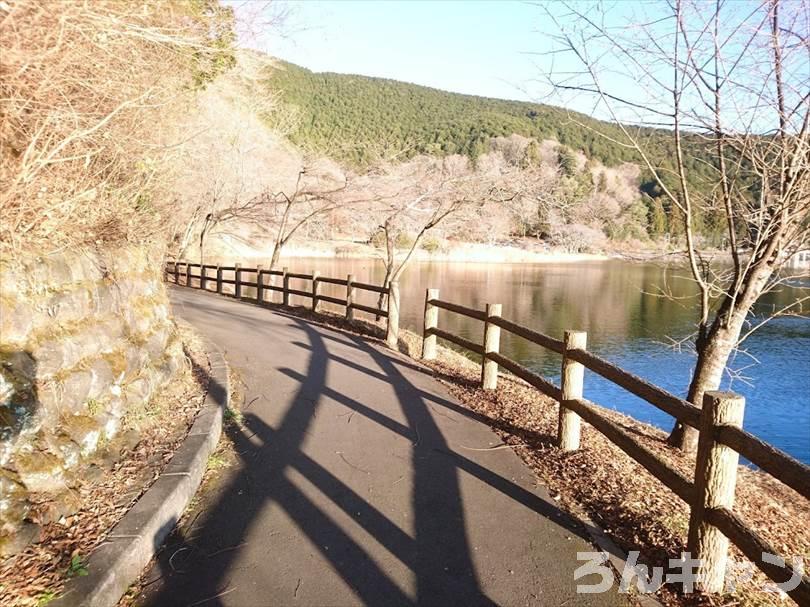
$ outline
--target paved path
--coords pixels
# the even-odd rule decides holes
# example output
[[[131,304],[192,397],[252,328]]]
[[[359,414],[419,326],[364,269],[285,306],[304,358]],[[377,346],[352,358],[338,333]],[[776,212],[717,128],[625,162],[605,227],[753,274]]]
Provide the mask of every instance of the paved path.
[[[161,578],[148,586],[141,605],[313,606],[376,605],[623,605],[616,593],[593,595],[575,593],[576,551],[593,551],[586,534],[560,511],[512,450],[477,451],[500,443],[496,435],[458,404],[446,390],[416,363],[358,337],[315,326],[297,318],[211,294],[173,288],[174,312],[217,343],[246,384],[244,428],[230,431],[240,459],[205,496],[201,516],[195,521],[191,538],[172,538],[147,579]]]

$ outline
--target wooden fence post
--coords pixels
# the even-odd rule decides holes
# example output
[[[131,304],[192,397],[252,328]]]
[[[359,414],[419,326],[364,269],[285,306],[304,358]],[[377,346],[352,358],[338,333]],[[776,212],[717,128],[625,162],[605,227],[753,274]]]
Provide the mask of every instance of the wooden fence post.
[[[200,266],[200,279],[199,288],[202,290],[206,290],[206,284],[207,280],[206,271],[206,266],[201,263]]]
[[[257,303],[262,304],[264,300],[263,293],[263,265],[257,265],[256,274],[256,280],[257,288],[256,295]]]
[[[431,300],[439,298],[439,289],[427,289],[426,293],[424,317],[423,345],[422,352],[422,359],[427,360],[432,360],[436,358],[437,341],[437,337],[427,332],[438,327],[438,307],[429,303]]]
[[[235,296],[237,299],[241,299],[241,264],[237,263],[235,265]]]
[[[184,286],[190,286],[189,281],[190,281],[189,277],[190,273],[189,263],[187,262],[185,263],[184,274],[185,279],[184,282]]]
[[[717,441],[716,436],[717,429],[722,426],[742,427],[745,402],[744,397],[728,392],[709,391],[704,394],[701,416],[694,482],[695,488],[695,503],[691,505],[688,545],[692,558],[699,559],[697,588],[704,593],[719,593],[723,591],[728,554],[729,539],[718,529],[705,521],[705,514],[708,509],[725,508],[731,510],[733,506],[739,456],[735,450]]]
[[[356,290],[353,284],[355,279],[354,274],[350,274],[347,276],[346,295],[346,305],[345,316],[347,320],[352,321],[354,320],[354,309],[351,307],[354,301]]]
[[[493,390],[497,388],[498,370],[498,364],[494,361],[490,360],[485,356],[489,353],[499,353],[500,337],[501,332],[500,327],[490,322],[490,318],[500,318],[502,311],[502,304],[486,304],[486,313],[487,319],[485,323],[483,344],[484,356],[482,362],[482,388],[486,390]]]
[[[399,323],[400,305],[400,294],[398,282],[394,281],[389,284],[388,311],[386,337],[386,342],[389,347],[395,350],[398,350]]]
[[[574,399],[582,398],[583,394],[584,374],[584,366],[579,363],[568,358],[566,351],[576,349],[585,349],[587,342],[587,333],[582,331],[565,331],[562,366],[561,399],[559,411],[558,434],[558,445],[564,451],[575,451],[580,447],[581,420],[577,414],[564,406],[564,401]]]
[[[223,282],[222,284],[223,276],[223,272],[221,266],[217,264],[216,269],[216,292],[221,295],[223,291]]]
[[[282,302],[285,307],[289,305],[289,283],[288,268],[283,266],[282,273]]]
[[[316,270],[312,270],[312,311],[316,313],[318,312],[318,307],[319,298],[318,298],[320,287],[320,283],[319,278],[321,273]]]
[[[179,283],[179,270],[178,265],[179,265],[177,261],[175,261],[174,266],[174,283],[177,284]]]

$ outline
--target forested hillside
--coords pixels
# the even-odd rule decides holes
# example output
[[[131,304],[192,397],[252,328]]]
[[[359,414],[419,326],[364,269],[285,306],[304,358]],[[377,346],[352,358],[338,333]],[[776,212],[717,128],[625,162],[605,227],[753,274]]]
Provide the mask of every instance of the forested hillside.
[[[598,134],[596,130],[616,140],[623,139],[618,126],[552,106],[458,94],[394,80],[333,73],[318,73],[280,60],[270,74],[267,84],[281,101],[294,109],[295,121],[289,136],[294,143],[308,147],[355,166],[365,166],[381,155],[396,154],[401,160],[424,154],[439,156],[463,154],[474,160],[489,149],[489,142],[494,138],[515,134],[538,140],[556,140],[562,145],[608,167],[615,167],[626,162],[642,164],[637,152]],[[649,231],[651,236],[678,232],[678,223],[646,170],[642,170],[637,184],[648,208]],[[687,138],[688,181],[702,191],[710,191],[715,170],[702,153],[703,141]],[[663,130],[641,129],[648,146],[647,151],[660,167],[669,168],[673,152],[669,134]],[[710,237],[717,231],[714,217],[701,217],[700,232]]]
[[[487,140],[492,137],[517,134],[538,139],[554,139],[572,148],[581,150],[609,166],[633,159],[633,155],[626,149],[611,143],[575,122],[595,123],[585,115],[571,115],[565,110],[550,106],[458,94],[393,80],[332,73],[317,73],[282,61],[271,77],[271,87],[284,101],[297,107],[300,113],[298,127],[292,135],[294,142],[315,145],[322,149],[343,152],[344,159],[362,163],[368,160],[381,143],[404,150],[405,157],[423,153],[434,155],[464,154],[474,157],[484,151]]]

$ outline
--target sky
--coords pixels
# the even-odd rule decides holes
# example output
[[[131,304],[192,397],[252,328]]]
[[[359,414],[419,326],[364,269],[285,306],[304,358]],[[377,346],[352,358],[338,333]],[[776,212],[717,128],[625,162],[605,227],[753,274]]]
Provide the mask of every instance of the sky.
[[[542,9],[525,2],[455,1],[434,2],[420,1],[395,2],[342,1],[284,2],[290,11],[281,30],[243,37],[244,43],[314,71],[332,71],[390,78],[456,92],[509,99],[533,100],[537,94],[535,81],[540,73],[534,53],[548,48],[548,41],[542,32]],[[258,6],[254,3],[233,2],[240,14],[247,15]]]
[[[626,57],[589,37],[585,45],[575,34],[587,21],[573,18],[561,2],[462,0],[359,1],[355,0],[222,0],[235,8],[240,24],[240,45],[251,47],[318,72],[328,71],[389,78],[466,94],[554,104],[607,120],[615,116],[624,122],[671,126],[671,119],[655,111],[637,108],[671,108],[671,94],[666,90],[672,79],[671,56],[659,54],[655,48],[672,49],[674,19],[660,19],[667,11],[661,0],[608,0],[597,2],[572,0],[586,18],[605,23],[612,33],[619,32],[630,48]],[[552,69],[556,78],[574,80],[583,67],[572,53],[548,53],[559,47],[560,26],[571,34],[596,65],[601,85],[630,104],[610,103],[616,113],[611,115],[594,94],[554,91],[545,76]],[[722,27],[743,37],[751,23],[746,22],[758,0],[729,0],[724,3]],[[756,114],[765,114],[761,106],[747,113],[739,108],[754,107],[749,99],[738,98],[736,107],[725,110],[730,120],[753,121],[762,132],[771,127]],[[697,37],[707,18],[700,0],[690,6],[686,20],[692,36]],[[802,95],[808,67],[805,56],[799,53],[797,66],[802,73],[798,94]],[[693,89],[683,99],[701,114],[702,99]],[[746,96],[762,83],[755,78],[735,90]],[[734,56],[740,45],[726,44],[731,66],[736,64]],[[266,20],[283,13],[284,17],[267,27]],[[651,69],[660,86],[648,81]],[[555,25],[544,6],[560,21]],[[579,77],[579,83],[591,84],[590,79]],[[745,52],[744,56],[759,57],[763,54]],[[702,128],[698,126],[682,123],[683,128]],[[644,28],[630,24],[647,23]]]

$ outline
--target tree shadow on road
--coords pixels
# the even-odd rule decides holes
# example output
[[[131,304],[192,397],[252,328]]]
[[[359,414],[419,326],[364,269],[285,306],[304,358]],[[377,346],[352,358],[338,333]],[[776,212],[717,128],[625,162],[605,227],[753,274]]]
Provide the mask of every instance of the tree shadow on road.
[[[299,384],[282,421],[273,428],[255,414],[246,411],[242,424],[227,424],[225,430],[239,458],[238,465],[226,472],[185,533],[178,530],[168,539],[157,558],[158,578],[148,587],[138,604],[154,606],[224,605],[231,598],[246,596],[247,588],[237,588],[232,580],[237,556],[257,520],[270,505],[281,508],[294,523],[302,539],[323,558],[354,593],[357,603],[380,605],[494,605],[484,593],[474,567],[470,543],[465,529],[464,510],[459,480],[462,473],[468,474],[530,509],[584,538],[582,529],[551,504],[526,489],[449,448],[432,413],[432,405],[458,410],[457,404],[432,397],[413,384],[399,366],[403,361],[360,338],[335,333],[371,357],[378,369],[358,369],[392,385],[405,422],[386,416],[369,403],[361,403],[332,389],[327,382],[328,367],[350,363],[330,353],[324,331],[296,318],[288,319],[307,339],[299,344],[311,351],[305,373],[282,367],[276,369]],[[303,451],[303,441],[325,401],[337,401],[355,413],[411,441],[410,466],[402,469],[412,474],[411,507],[413,535],[408,534],[358,492]],[[361,528],[413,574],[415,596],[410,593],[355,539],[357,534],[323,510],[304,490],[308,483]],[[287,604],[297,598],[298,585],[290,596],[251,596],[250,605]],[[259,581],[264,575],[260,562],[252,575]],[[268,553],[273,551],[273,536],[266,537]],[[316,570],[307,572],[311,583],[320,573]],[[292,576],[302,578],[301,572],[289,571]],[[273,555],[276,564],[284,555]]]

